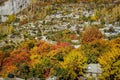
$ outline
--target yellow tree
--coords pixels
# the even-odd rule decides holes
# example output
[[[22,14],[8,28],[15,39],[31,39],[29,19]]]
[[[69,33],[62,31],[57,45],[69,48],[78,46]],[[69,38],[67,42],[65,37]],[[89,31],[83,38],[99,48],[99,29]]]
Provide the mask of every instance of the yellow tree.
[[[68,80],[67,79],[73,80],[78,79],[78,77],[84,74],[84,71],[86,67],[86,57],[82,54],[78,51],[80,50],[73,49],[73,50],[69,52],[66,56],[63,57],[63,61],[61,62],[59,62],[58,66],[59,64],[59,68],[57,69],[56,70],[56,74],[59,78],[60,79]]]
[[[111,43],[112,47],[111,45],[111,50],[105,54],[104,54],[98,58],[99,63],[100,63],[103,70],[103,72],[101,76],[99,77],[103,80],[107,80],[105,79],[110,80],[120,80],[120,68],[119,70],[120,66],[120,38],[118,38],[116,39],[110,42],[113,42]]]
[[[44,57],[45,56],[47,56],[45,55],[51,51],[51,44],[50,44],[47,42],[40,40],[42,41],[37,42],[34,46],[30,51],[30,63],[29,61],[30,66],[35,67],[35,65],[40,63],[40,59]]]
[[[120,68],[119,70],[120,66],[120,58],[119,60],[120,56],[120,49],[114,49],[116,48],[113,49],[99,58],[98,60],[102,67],[103,71],[102,76],[100,78],[104,80],[106,79],[109,80],[119,80],[120,78]]]
[[[50,58],[46,56],[51,50],[51,44],[47,42],[40,40],[42,41],[37,42],[34,46],[30,51],[30,61],[27,63],[29,63],[30,71],[30,76],[38,77],[45,78],[49,76],[49,71],[51,66],[49,65],[51,65],[50,62]]]
[[[98,62],[97,58],[101,55],[107,52],[110,48],[109,41],[103,40],[96,40],[88,44],[82,44],[80,48],[80,51],[88,58],[87,63],[98,63]]]

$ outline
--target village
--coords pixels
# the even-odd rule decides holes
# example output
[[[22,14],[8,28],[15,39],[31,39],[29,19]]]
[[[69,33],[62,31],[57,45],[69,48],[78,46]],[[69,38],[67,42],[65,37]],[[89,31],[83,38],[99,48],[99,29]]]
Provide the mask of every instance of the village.
[[[82,4],[74,4],[64,5],[64,3],[61,7],[57,7],[60,5],[55,5],[52,11],[52,12],[56,12],[53,14],[47,15],[44,20],[38,20],[34,22],[28,23],[19,27],[19,22],[16,22],[12,24],[15,25],[14,30],[14,32],[8,35],[5,39],[0,41],[0,45],[1,47],[6,44],[11,43],[18,45],[19,45],[20,42],[27,40],[31,38],[38,40],[43,38],[45,40],[51,42],[56,42],[56,40],[52,40],[51,37],[53,38],[55,35],[50,33],[55,33],[59,31],[69,30],[71,32],[79,37],[85,27],[89,27],[91,25],[96,25],[101,27],[99,29],[106,38],[107,39],[109,39],[118,35],[120,35],[120,26],[119,22],[109,23],[108,22],[106,18],[104,20],[105,24],[101,24],[103,23],[98,19],[92,21],[91,19],[89,20],[88,18],[87,22],[85,19],[82,18],[87,18],[91,17],[95,18],[96,12],[96,10],[94,9],[90,10],[88,9],[89,7],[87,4],[85,5],[81,3]],[[80,38],[79,38],[75,40],[73,39],[74,40],[70,40],[79,44],[80,40]],[[23,20],[22,19],[23,14],[21,17],[17,17],[18,19]],[[76,45],[74,46],[78,46],[80,45]],[[72,9],[69,9],[70,8]]]
[[[0,7],[0,23],[3,24],[5,23],[4,27],[0,26],[0,48],[3,49],[4,49],[4,47],[12,49],[12,48],[17,49],[21,44],[21,43],[26,41],[33,40],[37,41],[42,40],[54,45],[60,42],[69,42],[75,49],[79,49],[81,45],[84,45],[81,42],[82,35],[85,31],[85,29],[90,27],[93,26],[97,27],[97,28],[102,34],[105,41],[110,40],[120,37],[120,22],[119,17],[115,14],[119,13],[120,15],[120,5],[119,5],[114,8],[110,10],[114,12],[109,13],[108,7],[109,8],[110,6],[110,8],[116,5],[115,3],[105,4],[99,5],[97,6],[93,3],[74,3],[54,4],[50,4],[39,10],[42,10],[45,12],[46,16],[42,19],[37,19],[30,21],[29,20],[29,16],[23,13],[28,10],[26,9],[29,4],[30,4],[29,0],[23,0],[26,2],[21,3],[21,5],[19,1],[22,1],[22,0],[15,0],[17,2],[11,3],[11,1],[13,0],[9,0],[8,3],[7,2],[3,4],[8,4],[12,5],[9,10],[7,10],[8,6],[8,5],[7,5]],[[92,75],[94,78],[94,80],[99,80],[97,76],[102,74],[101,66],[97,63],[92,63],[87,66],[87,70],[86,73],[84,77],[81,77],[77,80],[87,80],[86,77],[88,77]],[[45,80],[57,80],[57,77],[53,75],[54,76],[50,76]],[[35,79],[30,78],[30,80],[42,80],[39,78],[33,78]],[[23,80],[25,79],[17,78],[15,79],[18,80]],[[0,78],[0,80],[3,80],[3,78]],[[47,12],[47,10],[49,11],[50,8],[50,12]],[[104,15],[101,14],[105,13],[104,14]],[[43,10],[45,10],[46,8],[46,11]],[[7,26],[5,25],[8,24]]]

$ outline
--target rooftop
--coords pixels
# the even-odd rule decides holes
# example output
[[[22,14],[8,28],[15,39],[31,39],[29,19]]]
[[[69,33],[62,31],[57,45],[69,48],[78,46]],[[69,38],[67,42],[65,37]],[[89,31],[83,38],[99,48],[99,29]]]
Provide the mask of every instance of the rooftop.
[[[101,68],[99,64],[89,64],[87,67],[88,70],[86,71],[89,73],[102,73],[102,72]]]

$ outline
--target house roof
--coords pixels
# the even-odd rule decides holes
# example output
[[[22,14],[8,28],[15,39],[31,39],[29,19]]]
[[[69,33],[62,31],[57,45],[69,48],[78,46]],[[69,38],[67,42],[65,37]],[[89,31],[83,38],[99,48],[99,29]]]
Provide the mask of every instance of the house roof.
[[[87,73],[102,73],[102,70],[100,65],[98,64],[89,64],[87,67]]]

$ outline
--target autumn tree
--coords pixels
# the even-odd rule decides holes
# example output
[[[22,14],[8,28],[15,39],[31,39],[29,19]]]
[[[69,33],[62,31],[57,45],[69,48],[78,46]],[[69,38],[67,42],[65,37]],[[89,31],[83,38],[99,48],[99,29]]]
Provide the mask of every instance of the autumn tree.
[[[89,43],[95,40],[98,40],[102,38],[102,33],[95,27],[89,27],[87,28],[86,28],[82,35],[81,43],[82,41],[83,45],[85,43]]]
[[[1,50],[0,52],[0,77],[2,74],[3,64],[5,57],[5,52],[4,54]]]
[[[2,77],[6,76],[5,68],[4,64],[6,59],[8,58],[10,54],[6,52],[0,51],[0,77]],[[9,68],[8,72],[10,70]],[[11,67],[10,65],[9,67]]]
[[[56,67],[55,71],[56,69],[56,74],[60,80],[61,79],[68,80],[68,79],[72,80],[76,80],[80,77],[78,76],[84,75],[84,73],[86,66],[86,57],[79,52],[79,50],[74,50],[70,51],[67,55],[63,57],[63,61],[58,63],[58,67],[57,65]]]
[[[117,49],[113,48],[115,49],[111,48],[113,49],[111,50],[105,54],[100,57],[99,58],[98,60],[102,67],[103,71],[102,75],[99,77],[102,79],[115,80],[119,80],[120,78],[120,69],[119,71],[120,63],[120,59],[119,61],[120,55],[120,49]]]
[[[30,51],[30,62],[29,60],[28,64],[30,68],[30,74],[29,75],[34,77],[38,77],[45,78],[49,76],[49,71],[51,68],[50,57],[45,56],[52,50],[52,45],[49,43],[45,41],[41,41],[43,40],[39,41],[38,41]]]
[[[28,41],[21,42],[20,46],[18,47],[22,48],[25,48],[29,50],[35,46],[36,41],[34,40],[26,40]]]
[[[103,79],[112,80],[119,80],[120,78],[120,69],[119,71],[120,63],[120,58],[119,60],[120,56],[120,38],[118,38],[113,40],[112,40],[110,44],[111,46],[111,47],[110,51],[107,52],[98,58],[98,60],[103,70],[102,75],[101,74],[100,79],[105,80]]]
[[[36,67],[37,64],[41,64],[41,58],[45,57],[46,55],[47,54],[48,54],[50,49],[50,45],[45,42],[40,42],[36,44],[30,51],[30,59],[29,63],[30,67]]]
[[[6,74],[11,73],[11,72],[15,74],[20,76],[19,72],[20,72],[19,68],[20,68],[22,64],[28,62],[29,60],[29,54],[30,56],[28,49],[26,48],[21,48],[14,50],[11,52],[9,57],[5,58],[4,62],[3,63],[3,68],[5,69],[4,72]]]
[[[103,40],[96,40],[88,44],[82,44],[80,48],[80,51],[86,56],[88,60],[87,59],[87,63],[98,63],[98,62],[97,58],[101,55],[107,52],[110,48],[109,41]]]
[[[20,66],[19,71],[19,77],[24,78],[26,80],[28,80],[26,79],[31,77],[30,75],[29,77],[30,69],[27,63],[24,63]],[[18,76],[18,75],[17,74],[17,76]]]
[[[34,45],[38,48],[37,49],[38,53],[42,55],[47,54],[51,49],[51,44],[45,41],[42,41],[42,40],[38,42]]]
[[[3,52],[0,52],[0,70],[1,70],[3,62]]]
[[[55,61],[63,61],[63,57],[67,55],[72,49],[74,49],[72,45],[69,43],[65,42],[61,42],[59,43],[58,43],[52,46],[52,49],[54,49],[50,51],[47,56],[48,56]]]
[[[59,43],[52,45],[44,41],[38,41],[40,42],[36,43],[34,47],[30,50],[30,55],[31,53],[30,58],[30,63],[29,61],[30,70],[30,75],[43,78],[46,78],[50,76],[55,74],[55,71],[58,64],[63,61],[63,57],[69,53],[73,48],[70,44],[71,43],[64,43],[66,42],[60,43]]]

